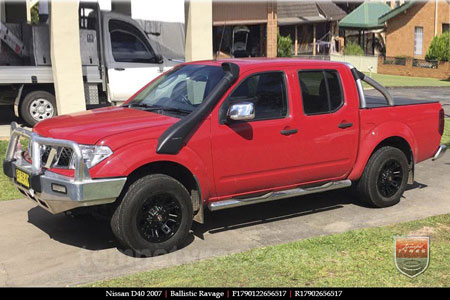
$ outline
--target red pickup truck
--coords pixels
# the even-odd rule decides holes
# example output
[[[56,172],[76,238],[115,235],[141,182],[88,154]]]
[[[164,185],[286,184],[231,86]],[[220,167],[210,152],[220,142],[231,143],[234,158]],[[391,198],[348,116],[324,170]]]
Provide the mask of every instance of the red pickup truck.
[[[12,134],[3,168],[21,192],[40,206],[54,214],[84,207],[111,212],[111,228],[120,242],[140,255],[177,248],[188,235],[193,220],[203,222],[203,211],[207,206],[211,211],[348,187],[354,184],[362,200],[376,207],[390,206],[399,202],[408,182],[413,182],[414,165],[429,158],[437,159],[447,150],[440,142],[444,127],[444,113],[439,102],[394,101],[385,88],[346,63],[289,59],[235,59],[219,61],[204,61],[182,64],[157,78],[144,87],[122,106],[105,108],[52,118],[38,123],[31,132],[12,124]],[[371,99],[364,95],[362,81],[380,91],[380,97]],[[29,139],[28,149],[21,149],[20,138]]]

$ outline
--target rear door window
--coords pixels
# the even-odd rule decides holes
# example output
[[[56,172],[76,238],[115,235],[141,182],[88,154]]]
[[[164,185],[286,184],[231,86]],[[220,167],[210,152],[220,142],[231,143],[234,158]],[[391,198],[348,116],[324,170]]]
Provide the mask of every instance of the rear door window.
[[[335,70],[315,70],[309,71],[299,71],[298,76],[302,96],[303,110],[306,115],[310,115],[332,113],[338,110],[343,104],[343,96],[341,83],[339,73]]]

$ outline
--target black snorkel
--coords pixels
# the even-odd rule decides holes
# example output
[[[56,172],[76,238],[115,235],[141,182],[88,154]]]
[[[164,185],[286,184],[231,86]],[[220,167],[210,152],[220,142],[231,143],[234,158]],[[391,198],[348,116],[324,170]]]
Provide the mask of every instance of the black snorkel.
[[[204,100],[197,110],[194,111],[187,116],[171,126],[158,138],[158,143],[156,151],[159,154],[177,154],[195,132],[201,122],[207,117],[226,91],[235,83],[239,76],[240,67],[236,64],[226,62],[228,63],[222,63],[222,68],[225,74],[223,78],[219,81],[215,87]]]

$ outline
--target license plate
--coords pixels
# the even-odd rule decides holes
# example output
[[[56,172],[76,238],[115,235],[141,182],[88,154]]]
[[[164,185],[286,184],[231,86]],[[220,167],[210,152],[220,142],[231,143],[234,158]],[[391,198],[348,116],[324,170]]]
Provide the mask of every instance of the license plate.
[[[29,188],[29,174],[26,173],[18,169],[16,169],[16,181],[20,184],[28,188]]]

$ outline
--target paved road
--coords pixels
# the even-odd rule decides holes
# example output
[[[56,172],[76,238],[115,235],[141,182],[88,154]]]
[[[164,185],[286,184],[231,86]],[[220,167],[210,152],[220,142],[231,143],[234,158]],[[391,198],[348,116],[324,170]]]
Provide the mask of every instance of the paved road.
[[[17,200],[0,202],[0,286],[60,286],[81,284],[146,270],[182,264],[203,259],[247,250],[253,248],[299,240],[314,236],[331,234],[361,228],[392,224],[450,212],[450,155],[448,154],[436,162],[427,161],[417,166],[416,183],[409,187],[400,203],[393,207],[382,209],[373,209],[362,206],[345,190],[324,193],[216,212],[207,214],[207,225],[195,225],[189,243],[184,248],[166,255],[148,258],[134,258],[128,255],[126,251],[119,251],[107,223],[90,218],[78,219],[71,219],[61,215],[53,216],[27,200]]]

